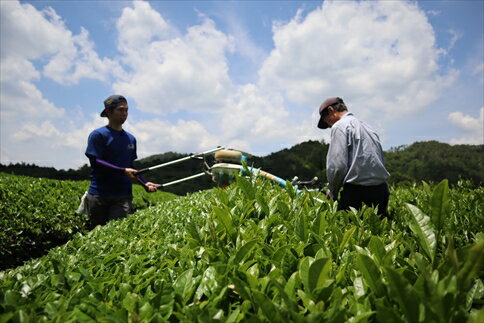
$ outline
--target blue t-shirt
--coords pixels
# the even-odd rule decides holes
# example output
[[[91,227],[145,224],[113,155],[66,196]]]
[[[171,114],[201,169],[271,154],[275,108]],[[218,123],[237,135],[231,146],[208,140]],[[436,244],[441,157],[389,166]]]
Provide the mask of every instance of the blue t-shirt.
[[[127,195],[132,196],[132,182],[124,172],[99,165],[94,161],[98,158],[116,166],[124,168],[133,168],[133,161],[137,158],[136,149],[136,138],[125,130],[118,131],[106,126],[94,130],[89,136],[87,148],[85,154],[90,160],[92,170],[90,175],[91,185],[90,183],[89,193],[95,195],[115,195],[113,196]]]

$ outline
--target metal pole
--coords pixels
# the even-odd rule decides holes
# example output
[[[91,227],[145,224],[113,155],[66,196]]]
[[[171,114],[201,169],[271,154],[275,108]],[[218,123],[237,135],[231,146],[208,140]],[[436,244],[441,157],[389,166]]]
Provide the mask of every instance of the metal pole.
[[[286,180],[274,175],[260,169],[255,168],[251,167],[247,167],[254,175],[263,177],[277,183],[278,184],[283,187],[287,187],[287,183]],[[295,189],[295,190],[297,194],[301,194],[303,192],[296,188]]]
[[[175,184],[185,181],[200,177],[206,175],[206,173],[200,173],[195,175],[194,175],[180,179],[170,182],[163,184],[161,184],[157,187],[159,188]]]
[[[159,168],[167,166],[185,161],[194,158],[212,153],[226,148],[222,146],[221,146],[214,149],[200,153],[196,154],[193,154],[189,156],[181,158],[182,159],[175,160],[161,164],[153,166],[148,168],[142,169],[137,172],[137,174],[141,174]]]

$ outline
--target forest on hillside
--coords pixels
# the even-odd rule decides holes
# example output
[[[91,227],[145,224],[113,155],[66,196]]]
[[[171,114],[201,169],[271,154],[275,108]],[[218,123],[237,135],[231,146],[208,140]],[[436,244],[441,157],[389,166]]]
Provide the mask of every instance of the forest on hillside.
[[[484,145],[451,145],[434,141],[427,141],[393,148],[385,152],[385,158],[386,166],[391,175],[389,180],[390,184],[406,185],[422,181],[437,182],[447,178],[450,184],[455,184],[460,179],[470,180],[477,186],[484,184]],[[296,176],[303,181],[310,180],[316,175],[319,179],[317,185],[323,188],[326,181],[325,167],[327,151],[330,145],[316,141],[307,141],[289,148],[261,157],[245,153],[248,165],[259,168],[284,179],[291,180]],[[0,164],[0,171],[13,174],[64,180],[85,180],[89,178],[90,167],[86,164],[78,169],[58,170],[52,167],[42,167],[31,164],[22,163],[5,165]],[[161,184],[202,172],[202,162],[198,159],[194,159],[155,170],[143,176],[150,181]],[[206,176],[164,188],[165,191],[181,195],[213,187],[210,177]],[[155,155],[135,161],[136,169],[142,169],[184,157],[190,155],[173,152],[168,152],[163,154]],[[206,161],[208,165],[213,165],[213,156],[208,156]]]

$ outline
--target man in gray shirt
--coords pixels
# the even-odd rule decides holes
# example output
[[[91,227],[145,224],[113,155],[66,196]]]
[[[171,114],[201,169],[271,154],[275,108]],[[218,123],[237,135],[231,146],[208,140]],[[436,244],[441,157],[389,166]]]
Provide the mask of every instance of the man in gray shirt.
[[[333,97],[325,100],[319,108],[320,118],[317,126],[322,129],[331,128],[331,140],[326,162],[326,169],[329,186],[328,198],[338,199],[338,193],[342,187],[338,208],[345,211],[351,207],[359,209],[364,204],[377,207],[380,215],[387,216],[387,209],[389,197],[389,190],[386,181],[390,175],[385,168],[382,149],[378,135],[372,127],[356,118],[348,110],[342,99],[338,97]]]

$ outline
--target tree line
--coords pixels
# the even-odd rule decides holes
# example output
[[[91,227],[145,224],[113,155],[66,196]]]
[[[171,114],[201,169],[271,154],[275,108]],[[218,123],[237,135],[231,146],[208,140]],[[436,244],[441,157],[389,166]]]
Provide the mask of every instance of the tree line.
[[[460,179],[472,181],[475,186],[484,184],[484,145],[451,145],[434,141],[426,141],[393,148],[384,153],[386,166],[391,175],[389,184],[409,185],[423,180],[429,182],[439,182],[443,179],[448,179],[449,183],[454,184]],[[259,168],[284,179],[291,180],[296,176],[303,181],[310,180],[317,175],[319,179],[316,186],[323,187],[326,181],[325,163],[329,145],[318,141],[307,141],[289,148],[261,157],[245,153],[248,165]],[[0,164],[0,171],[6,173],[63,180],[89,180],[90,167],[86,164],[78,169],[58,170],[52,167],[43,167],[32,164],[18,163],[6,165]],[[203,161],[195,159],[155,170],[142,175],[148,180],[162,184],[202,172]],[[214,186],[209,175],[192,180],[166,187],[162,190],[181,195],[210,188]],[[188,156],[188,154],[182,154],[174,152],[155,155],[135,161],[135,166],[138,170]],[[209,165],[213,165],[213,156],[207,156],[205,162]]]

